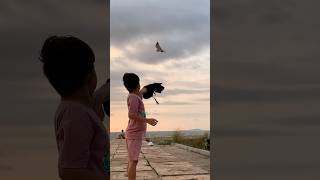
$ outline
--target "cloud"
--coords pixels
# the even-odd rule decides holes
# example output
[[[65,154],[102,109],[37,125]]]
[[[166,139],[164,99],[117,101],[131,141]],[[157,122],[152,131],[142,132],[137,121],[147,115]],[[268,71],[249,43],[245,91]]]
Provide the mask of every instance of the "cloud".
[[[166,89],[166,91],[164,93],[167,95],[177,95],[186,94],[190,95],[195,94],[200,94],[204,93],[207,94],[211,91],[208,89],[179,89],[175,88],[177,89]]]
[[[177,60],[185,58],[200,51],[209,46],[209,1],[203,0],[201,2],[193,0],[187,1],[176,0],[165,3],[164,5],[162,1],[154,1],[150,2],[146,1],[141,1],[133,3],[130,1],[115,1],[111,3],[112,14],[111,19],[111,45],[124,51],[126,57],[149,64],[155,64],[172,59],[176,59]],[[166,52],[161,54],[155,51],[155,44],[158,40],[160,44]],[[196,4],[198,8],[194,8]]]
[[[199,65],[199,69],[203,72],[199,72],[191,66],[188,66],[195,60],[193,59],[181,61],[181,66],[175,66],[175,63],[169,62],[165,62],[161,64],[151,65],[153,64],[146,64],[142,62],[133,63],[132,61],[124,58],[118,58],[111,62],[111,88],[112,100],[117,101],[122,101],[124,96],[126,96],[126,91],[123,85],[122,77],[125,72],[133,72],[137,74],[140,78],[141,82],[139,83],[143,86],[149,84],[149,83],[160,82],[165,86],[165,90],[159,95],[168,100],[168,99],[175,97],[178,97],[185,100],[189,100],[182,95],[192,95],[196,98],[202,98],[210,93],[209,86],[208,82],[209,70],[205,69],[203,71],[204,62],[209,59],[198,60]],[[193,74],[193,77],[186,76],[186,74]]]
[[[191,121],[184,124],[185,128],[192,129],[189,127],[204,126],[209,120],[207,106],[209,91],[209,66],[210,62],[209,57],[210,46],[209,25],[209,0],[196,0],[186,1],[178,0],[163,2],[154,0],[136,1],[123,0],[111,2],[111,76],[111,99],[114,109],[118,110],[118,114],[126,114],[125,100],[128,93],[123,86],[122,77],[125,72],[132,72],[137,74],[140,78],[140,82],[141,86],[151,83],[160,82],[165,86],[165,90],[156,96],[160,104],[158,107],[153,99],[145,100],[146,111],[149,111],[158,113],[157,118],[162,119],[164,124],[160,128],[168,128],[165,124],[172,122],[173,118],[180,121]],[[156,52],[155,44],[158,41],[166,53],[160,53]],[[201,123],[193,124],[195,117],[201,119]],[[179,124],[173,125],[169,129],[174,129]],[[188,108],[188,114],[185,112]],[[122,119],[117,122],[121,123]]]
[[[177,106],[184,105],[192,105],[197,104],[197,103],[182,101],[183,102],[179,101],[164,101],[166,102],[161,102],[161,105],[176,105],[174,106],[179,105]]]

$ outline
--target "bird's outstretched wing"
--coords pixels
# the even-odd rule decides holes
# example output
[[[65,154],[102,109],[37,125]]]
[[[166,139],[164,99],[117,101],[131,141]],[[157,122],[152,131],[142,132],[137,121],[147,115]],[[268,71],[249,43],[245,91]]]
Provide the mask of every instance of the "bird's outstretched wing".
[[[157,41],[155,48],[156,46],[156,51],[159,52],[164,52],[164,51],[161,47]]]
[[[159,104],[157,100],[154,98],[155,92],[160,93],[164,90],[164,86],[162,86],[162,83],[154,83],[144,86],[145,87],[147,91],[143,94],[143,98],[146,99],[150,99],[148,98],[153,97],[155,100],[157,104]]]

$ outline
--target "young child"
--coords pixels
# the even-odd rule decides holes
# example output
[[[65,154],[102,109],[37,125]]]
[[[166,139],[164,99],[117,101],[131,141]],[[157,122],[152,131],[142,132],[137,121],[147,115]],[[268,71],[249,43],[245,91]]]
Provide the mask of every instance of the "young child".
[[[104,117],[102,106],[103,102],[107,101],[109,97],[109,85],[108,81],[98,90],[94,93],[97,83],[97,79],[94,64],[95,58],[92,49],[84,42],[76,37],[68,36],[50,36],[44,43],[40,55],[40,59],[43,64],[43,72],[53,87],[61,97],[60,103],[58,107],[54,118],[55,132],[58,149],[58,165],[59,177],[64,180],[101,180],[110,179],[108,167],[106,164],[108,164],[109,138],[102,121]]]
[[[151,118],[146,118],[146,115],[142,98],[143,94],[146,93],[146,88],[142,88],[140,91],[140,82],[139,78],[136,74],[132,73],[125,73],[123,77],[123,82],[125,87],[129,93],[127,99],[128,112],[128,116],[129,120],[125,135],[127,145],[128,155],[128,161],[127,174],[129,180],[136,180],[136,168],[138,161],[139,155],[141,150],[142,142],[146,132],[147,123],[153,126],[157,124],[158,120]]]

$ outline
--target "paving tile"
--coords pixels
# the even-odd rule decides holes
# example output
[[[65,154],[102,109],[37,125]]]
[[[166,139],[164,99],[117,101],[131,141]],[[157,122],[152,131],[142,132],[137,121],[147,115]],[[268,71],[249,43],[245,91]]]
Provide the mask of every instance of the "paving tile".
[[[210,175],[183,175],[179,176],[166,176],[159,178],[162,180],[210,180]]]
[[[126,172],[127,170],[127,164],[123,164],[115,166],[114,164],[111,164],[111,172]],[[137,168],[138,173],[140,171],[153,171],[153,170],[149,165],[141,164],[138,163]]]
[[[151,157],[147,158],[150,163],[154,162],[154,163],[169,162],[176,162],[179,160],[175,157],[174,156],[170,157]]]
[[[159,179],[157,175],[154,171],[139,171],[141,172],[137,172],[137,176],[136,179],[139,180],[155,180]],[[118,180],[126,180],[129,178],[125,176],[125,172],[111,172],[111,179]]]
[[[117,159],[113,161],[111,161],[111,164],[117,165],[126,164],[129,162],[127,161],[118,161]],[[139,164],[144,164],[148,165],[150,164],[146,161],[147,160],[143,158],[139,158],[138,163]]]
[[[178,158],[173,154],[166,152],[158,146],[148,146],[146,142],[143,142],[142,148],[139,157],[139,162],[137,166],[137,179],[159,179],[168,180],[172,179],[177,180],[195,180],[193,179],[205,180],[210,179],[209,171],[202,169],[202,168],[183,160],[182,158]],[[128,179],[125,175],[127,166],[127,162],[128,158],[126,145],[125,140],[117,140],[111,142],[111,175],[111,179]]]
[[[209,172],[199,167],[194,166],[187,162],[168,162],[154,163],[150,162],[150,164],[160,176],[179,175],[205,174],[209,174]]]

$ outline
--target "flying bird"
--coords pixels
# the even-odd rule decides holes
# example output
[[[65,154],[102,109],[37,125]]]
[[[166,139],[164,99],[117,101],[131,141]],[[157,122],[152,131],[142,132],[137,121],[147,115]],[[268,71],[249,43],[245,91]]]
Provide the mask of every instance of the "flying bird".
[[[159,52],[165,52],[160,46],[158,42],[157,42],[155,46],[156,47],[156,51]]]

